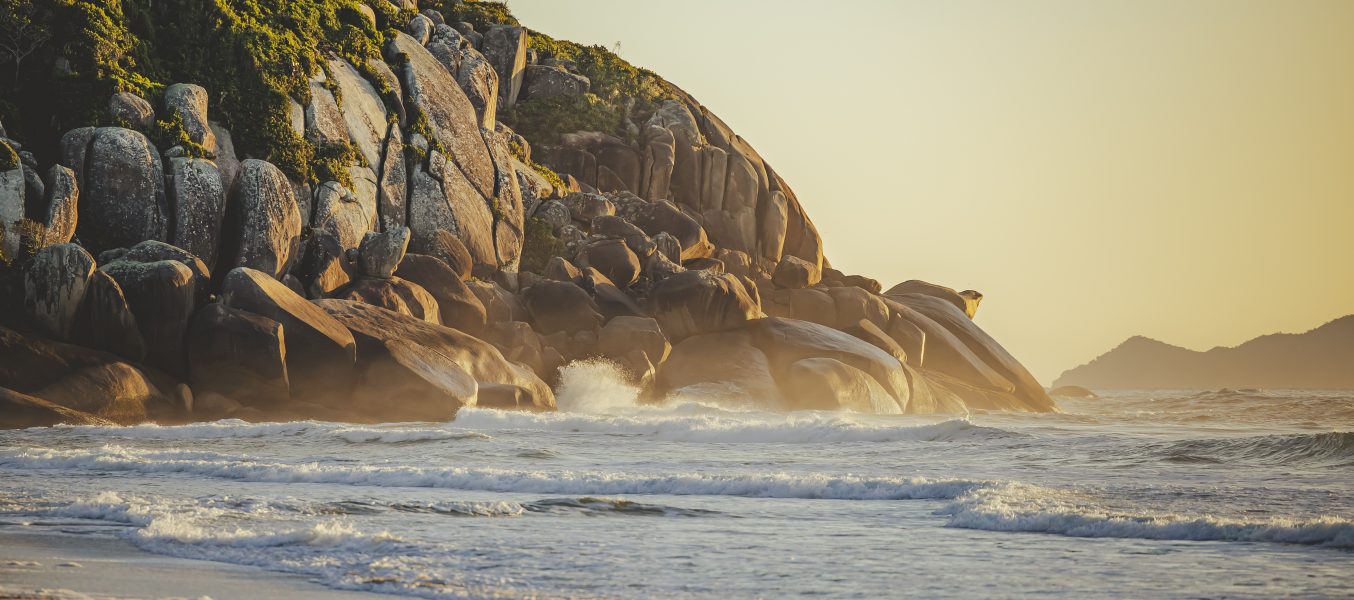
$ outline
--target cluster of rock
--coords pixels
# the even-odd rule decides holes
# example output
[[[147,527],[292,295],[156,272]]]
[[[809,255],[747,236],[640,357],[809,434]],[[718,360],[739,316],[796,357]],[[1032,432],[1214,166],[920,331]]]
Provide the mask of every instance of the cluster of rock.
[[[500,26],[481,32],[431,11],[416,16],[363,71],[337,57],[311,86],[309,103],[292,107],[294,129],[317,145],[346,144],[358,150],[345,182],[295,182],[269,162],[236,155],[229,130],[210,119],[208,90],[186,83],[169,87],[160,115],[180,117],[190,139],[207,154],[194,158],[182,147],[159,149],[137,129],[107,127],[70,130],[46,170],[15,141],[1,138],[22,160],[0,174],[0,248],[9,261],[0,271],[0,424],[295,417],[364,420],[446,420],[464,405],[553,410],[550,382],[568,361],[602,356],[621,364],[652,399],[677,394],[783,409],[850,409],[881,413],[953,412],[971,409],[1052,410],[1050,399],[1024,368],[971,320],[981,295],[910,281],[884,292],[876,281],[831,269],[814,226],[783,179],[717,117],[676,88],[630,142],[599,132],[578,132],[533,154],[564,177],[553,184],[532,167],[532,145],[497,120],[497,113],[524,98],[586,93],[590,83],[566,63],[536,57],[520,27]],[[546,226],[565,248],[540,274],[519,269],[530,219]],[[157,110],[140,97],[118,93],[109,110],[133,126],[152,123]]]

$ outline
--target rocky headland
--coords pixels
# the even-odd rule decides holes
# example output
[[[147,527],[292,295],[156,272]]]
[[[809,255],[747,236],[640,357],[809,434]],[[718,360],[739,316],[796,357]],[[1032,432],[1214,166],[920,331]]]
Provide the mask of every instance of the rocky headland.
[[[0,14],[0,32],[28,43],[0,64],[15,80],[0,95],[0,426],[222,419],[447,420],[464,406],[553,411],[552,385],[562,364],[598,356],[616,362],[653,401],[677,394],[775,409],[848,409],[882,414],[1055,409],[1046,392],[1020,363],[972,321],[983,295],[918,281],[891,286],[831,268],[823,241],[788,183],[716,115],[678,87],[600,48],[577,45],[525,28],[500,3],[447,1],[325,0],[270,3],[120,0],[43,0]]]
[[[1354,315],[1347,315],[1306,332],[1297,334],[1277,333],[1258,337],[1233,347],[1217,347],[1203,352],[1191,350],[1142,336],[1135,336],[1086,364],[1066,371],[1055,381],[1055,386],[1081,386],[1097,389],[1202,389],[1237,388],[1275,389],[1354,389]]]

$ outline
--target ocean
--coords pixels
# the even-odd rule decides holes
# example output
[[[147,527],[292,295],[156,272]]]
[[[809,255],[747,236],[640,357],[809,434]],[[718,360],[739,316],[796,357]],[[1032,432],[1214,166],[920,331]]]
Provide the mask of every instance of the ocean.
[[[567,366],[555,414],[466,409],[453,422],[379,425],[302,422],[254,424],[234,420],[184,426],[64,427],[0,432],[0,539],[33,533],[122,538],[151,553],[239,564],[298,574],[332,588],[431,598],[1082,597],[1349,597],[1354,595],[1354,392],[1247,390],[1110,392],[1097,399],[1059,399],[1062,414],[972,414],[964,416],[877,416],[848,413],[768,413],[681,395],[660,406],[637,406],[634,391],[603,363]]]

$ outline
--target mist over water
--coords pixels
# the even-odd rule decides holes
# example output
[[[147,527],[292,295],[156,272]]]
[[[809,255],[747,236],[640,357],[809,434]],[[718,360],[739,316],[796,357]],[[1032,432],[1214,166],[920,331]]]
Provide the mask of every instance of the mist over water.
[[[38,532],[82,536],[120,536],[151,552],[298,572],[332,587],[427,597],[746,597],[773,596],[884,597],[1060,596],[1185,597],[1348,596],[1354,577],[1354,393],[1239,390],[1113,393],[1097,400],[1061,400],[1062,414],[975,414],[964,417],[886,417],[845,413],[744,411],[717,394],[681,393],[658,405],[643,405],[617,368],[606,363],[577,363],[562,372],[558,414],[468,409],[453,422],[370,426],[314,422],[259,424],[231,421],[175,427],[70,427],[0,432],[0,537]]]

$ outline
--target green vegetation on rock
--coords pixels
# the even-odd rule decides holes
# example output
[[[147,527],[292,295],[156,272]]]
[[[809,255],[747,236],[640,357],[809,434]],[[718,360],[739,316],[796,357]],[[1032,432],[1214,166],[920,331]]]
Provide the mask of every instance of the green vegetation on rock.
[[[189,81],[207,88],[211,100],[210,115],[230,128],[238,151],[267,159],[297,179],[311,179],[316,149],[292,130],[288,114],[289,99],[305,104],[309,99],[309,78],[321,72],[327,55],[338,55],[363,68],[368,59],[378,57],[385,36],[358,10],[358,0],[291,0],[284,2],[259,2],[252,0],[180,0],[171,3],[139,0],[0,0],[0,26],[16,18],[24,4],[36,7],[26,15],[51,36],[24,62],[5,61],[21,84],[0,88],[0,116],[5,122],[23,124],[23,137],[50,153],[63,132],[76,127],[111,123],[106,111],[108,96],[119,91],[132,92],[158,104],[166,84]],[[378,25],[391,26],[389,9],[378,14]],[[165,131],[173,137],[172,120]]]
[[[614,105],[590,93],[579,96],[558,96],[519,103],[506,114],[505,118],[519,134],[534,142],[552,144],[558,143],[561,134],[579,131],[599,131],[614,134],[620,127],[623,119],[621,111]]]
[[[518,20],[511,15],[506,3],[485,1],[468,2],[455,0],[443,0],[439,8],[449,23],[468,22],[479,32],[483,32],[494,25],[519,25]],[[429,5],[425,1],[424,6]]]

